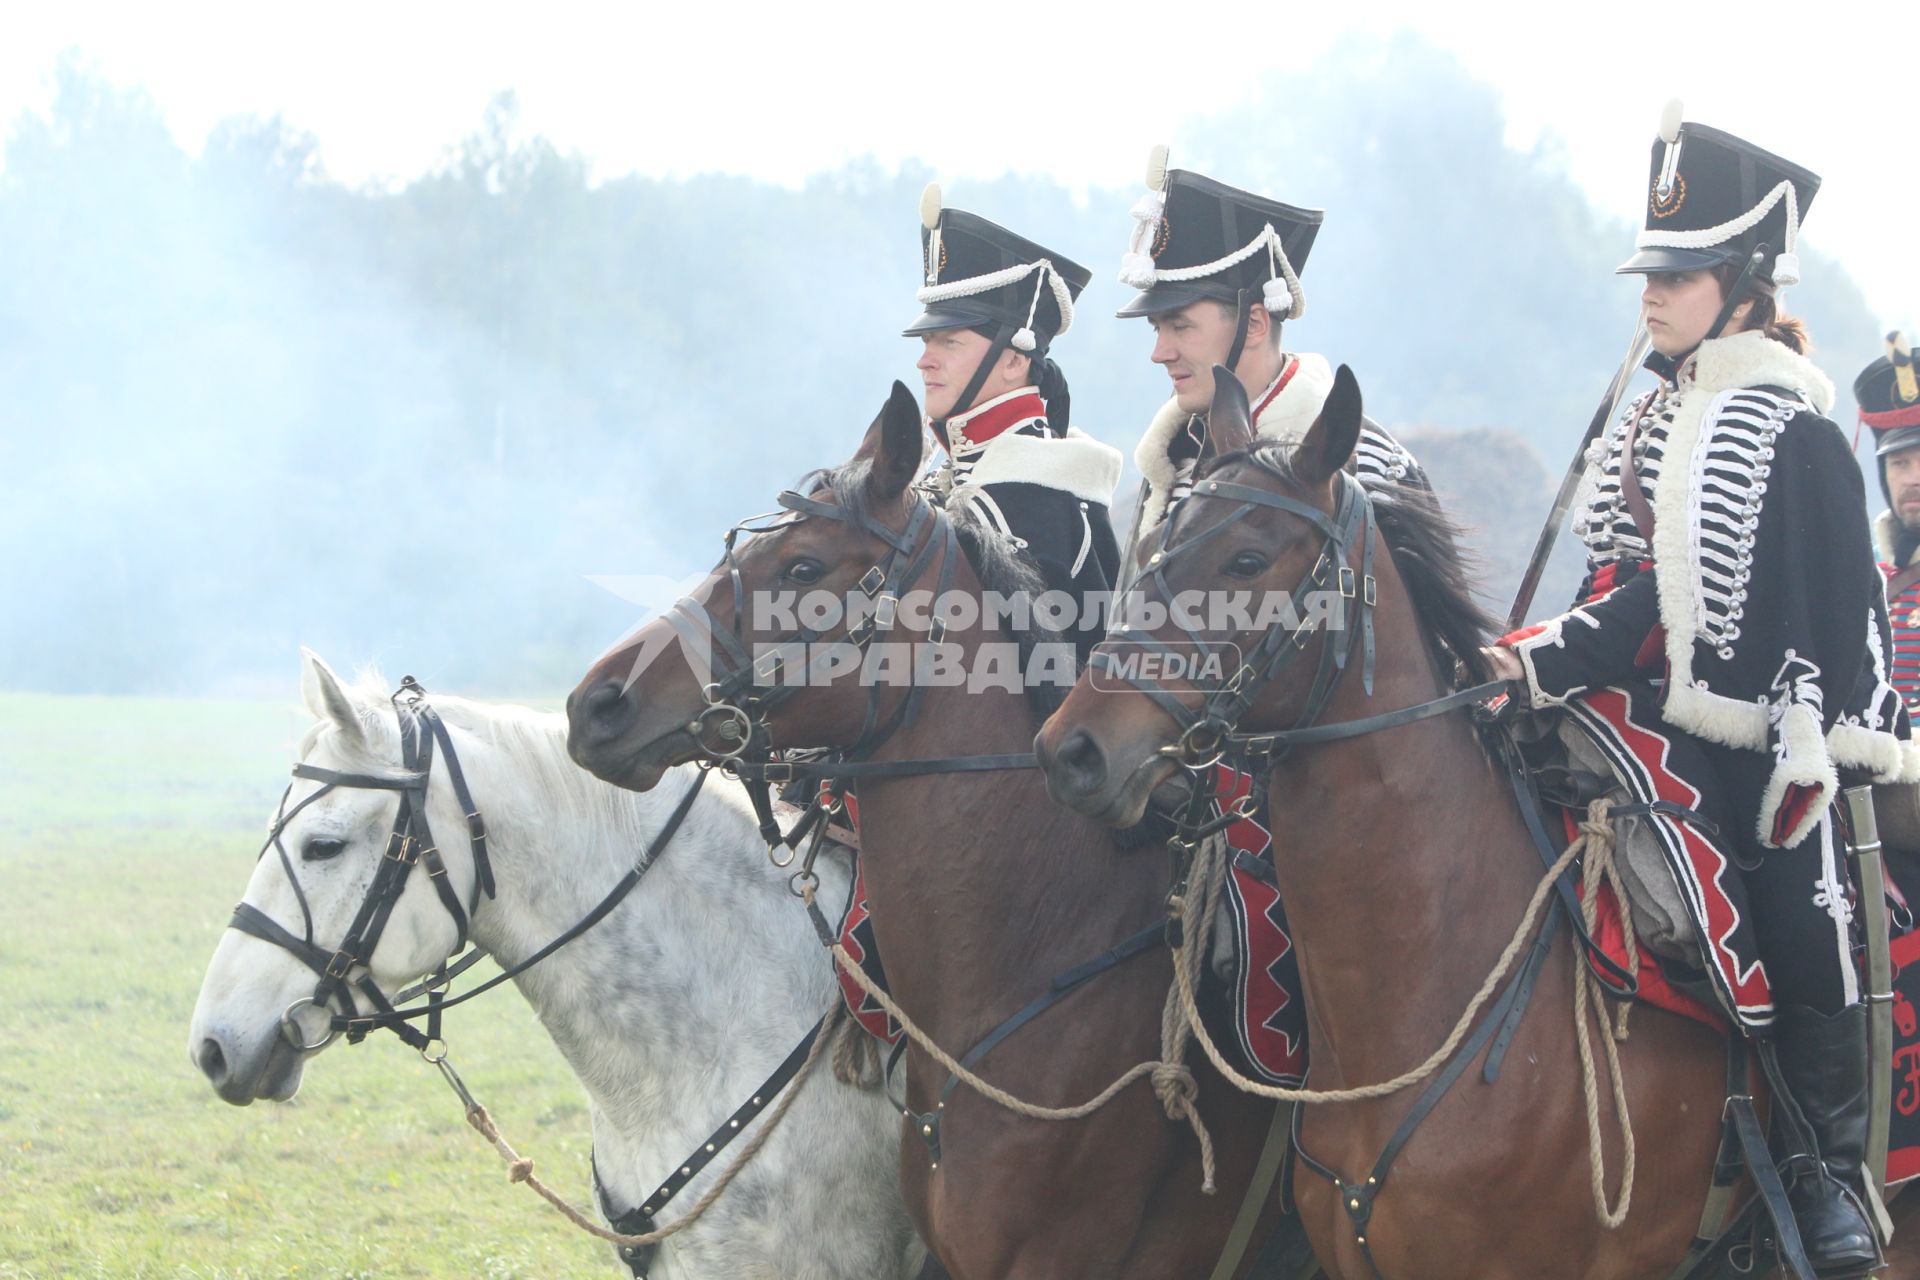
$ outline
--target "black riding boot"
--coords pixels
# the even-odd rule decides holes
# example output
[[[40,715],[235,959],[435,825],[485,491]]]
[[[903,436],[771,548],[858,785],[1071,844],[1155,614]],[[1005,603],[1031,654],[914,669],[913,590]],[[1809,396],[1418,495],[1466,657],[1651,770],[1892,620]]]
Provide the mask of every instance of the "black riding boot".
[[[1818,1156],[1797,1159],[1790,1197],[1808,1259],[1821,1280],[1868,1275],[1879,1259],[1875,1232],[1862,1209],[1863,1169],[1868,1127],[1868,1072],[1865,1004],[1858,1004],[1829,1017],[1803,1006],[1783,1006],[1777,1011],[1776,1040],[1778,1061],[1787,1086],[1812,1128]]]

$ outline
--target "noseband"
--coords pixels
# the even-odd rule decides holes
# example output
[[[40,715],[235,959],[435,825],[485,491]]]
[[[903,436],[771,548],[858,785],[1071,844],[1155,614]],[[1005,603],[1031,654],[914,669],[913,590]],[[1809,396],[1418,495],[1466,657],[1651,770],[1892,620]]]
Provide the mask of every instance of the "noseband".
[[[288,810],[289,784],[259,855],[274,848],[299,903],[303,919],[303,936],[297,936],[247,902],[237,905],[229,926],[288,950],[319,976],[313,994],[294,1003],[282,1014],[281,1031],[297,1050],[316,1051],[344,1030],[354,1042],[378,1025],[389,1025],[420,1049],[431,1041],[407,1025],[373,980],[368,967],[392,912],[417,865],[423,865],[458,933],[454,953],[466,946],[471,916],[482,893],[491,899],[495,886],[488,856],[486,826],[474,803],[444,722],[427,702],[424,689],[409,675],[391,698],[398,719],[403,771],[397,774],[350,774],[300,762],[292,766],[293,777],[323,784]],[[315,943],[312,912],[281,837],[294,816],[336,788],[398,791],[399,805],[378,867],[359,909],[339,946],[331,951]],[[475,872],[474,902],[462,904],[427,822],[427,794],[436,741],[444,752],[449,780],[466,819]],[[345,1014],[331,1014],[326,1037],[307,1043],[295,1017],[307,1006],[334,1009],[336,1000]],[[400,1003],[428,989],[439,993],[451,978],[479,958],[476,950],[450,971],[443,966],[427,986],[401,994]],[[362,1015],[352,993],[355,986],[375,1012]]]

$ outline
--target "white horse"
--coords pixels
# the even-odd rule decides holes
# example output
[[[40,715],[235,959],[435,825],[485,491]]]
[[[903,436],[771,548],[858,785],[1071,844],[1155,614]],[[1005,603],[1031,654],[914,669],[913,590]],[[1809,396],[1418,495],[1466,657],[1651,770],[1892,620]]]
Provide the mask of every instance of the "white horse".
[[[619,1210],[639,1205],[765,1078],[838,996],[822,949],[782,872],[773,869],[739,789],[728,785],[700,793],[675,836],[623,903],[591,930],[514,979],[588,1092],[598,1176]],[[570,763],[563,716],[434,696],[486,825],[497,897],[476,895],[474,861],[443,757],[432,762],[427,809],[455,890],[474,910],[472,940],[505,967],[526,957],[584,916],[640,857],[693,781],[692,772],[645,795],[605,785]],[[772,1138],[701,1220],[664,1242],[648,1274],[655,1280],[867,1280],[916,1276],[925,1258],[897,1189],[899,1116],[879,1093],[841,1084],[823,1061]],[[216,946],[192,1017],[188,1053],[224,1099],[235,1105],[294,1096],[307,1058],[281,1033],[282,1012],[315,990],[316,974],[283,947],[231,928]],[[280,836],[312,912],[312,939],[329,951],[342,940],[381,859],[399,799],[394,791],[339,787],[297,813]],[[349,688],[312,652],[304,651],[303,696],[319,722],[302,742],[303,762],[346,773],[395,774],[401,759],[397,721],[383,691],[366,682]],[[456,946],[456,927],[421,867],[415,868],[371,957],[371,977],[388,996],[438,967]],[[278,855],[272,849],[257,862],[244,900],[300,938],[304,915]],[[691,1206],[731,1158],[725,1151],[660,1215],[662,1226]],[[823,892],[845,895],[850,867],[822,857]],[[295,781],[289,806],[320,787]],[[446,1015],[455,1041],[464,1009]]]

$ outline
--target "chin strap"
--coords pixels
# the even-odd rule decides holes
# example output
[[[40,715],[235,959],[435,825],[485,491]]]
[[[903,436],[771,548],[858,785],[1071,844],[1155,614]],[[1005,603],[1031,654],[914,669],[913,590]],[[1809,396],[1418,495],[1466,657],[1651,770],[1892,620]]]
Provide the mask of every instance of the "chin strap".
[[[1223,363],[1227,369],[1237,372],[1237,364],[1244,350],[1250,324],[1251,308],[1255,300],[1250,289],[1241,288],[1236,293],[1237,318],[1235,336]]]
[[[1003,323],[996,328],[989,347],[969,381],[946,415],[933,423],[943,439],[947,437],[947,423],[971,410],[990,373],[1001,355],[1011,344],[1017,327]],[[1035,359],[1044,359],[1044,352],[1036,351],[1031,353]]]
[[[1720,337],[1725,326],[1740,303],[1746,300],[1759,267],[1764,261],[1768,252],[1768,246],[1764,241],[1756,246],[1739,275],[1728,289],[1725,302],[1714,323],[1707,333],[1704,340],[1711,340]]]

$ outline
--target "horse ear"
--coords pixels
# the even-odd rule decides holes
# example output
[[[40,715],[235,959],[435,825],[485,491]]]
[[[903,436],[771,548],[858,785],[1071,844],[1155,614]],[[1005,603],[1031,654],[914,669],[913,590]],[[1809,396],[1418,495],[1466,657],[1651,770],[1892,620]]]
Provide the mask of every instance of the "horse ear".
[[[318,718],[330,721],[344,733],[361,740],[365,738],[361,716],[353,699],[335,673],[313,650],[302,645],[302,695],[307,709]]]
[[[1295,467],[1302,479],[1316,485],[1328,483],[1336,472],[1344,468],[1356,449],[1362,420],[1362,399],[1357,381],[1348,366],[1342,364],[1337,371],[1333,385],[1318,416],[1295,451]]]
[[[1213,455],[1218,456],[1239,451],[1250,447],[1255,437],[1249,400],[1244,386],[1236,375],[1223,365],[1216,364],[1212,368],[1214,391],[1207,421],[1207,441]]]
[[[869,487],[874,496],[884,499],[897,498],[920,472],[925,449],[925,434],[919,405],[909,390],[897,380],[889,397],[869,431],[860,456],[869,456],[873,459]],[[870,444],[873,452],[866,453]]]

